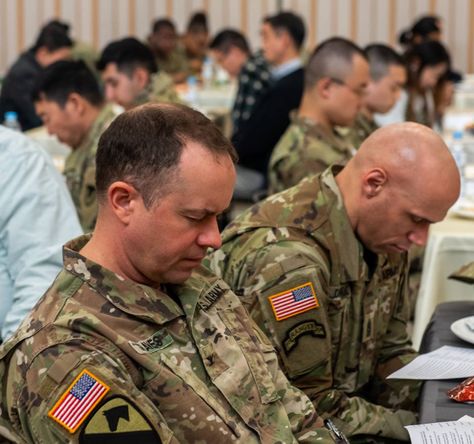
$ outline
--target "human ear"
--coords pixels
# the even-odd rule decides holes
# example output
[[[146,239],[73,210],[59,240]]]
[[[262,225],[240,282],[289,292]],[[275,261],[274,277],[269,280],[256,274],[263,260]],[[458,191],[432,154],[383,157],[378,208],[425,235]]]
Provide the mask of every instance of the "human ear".
[[[137,205],[142,198],[139,192],[130,184],[122,181],[118,181],[112,183],[109,187],[107,193],[107,197],[109,205],[112,211],[123,224],[128,225],[133,214],[136,211]]]
[[[384,169],[380,168],[374,168],[364,175],[363,180],[363,193],[368,199],[378,196],[387,182],[388,178],[386,173]]]

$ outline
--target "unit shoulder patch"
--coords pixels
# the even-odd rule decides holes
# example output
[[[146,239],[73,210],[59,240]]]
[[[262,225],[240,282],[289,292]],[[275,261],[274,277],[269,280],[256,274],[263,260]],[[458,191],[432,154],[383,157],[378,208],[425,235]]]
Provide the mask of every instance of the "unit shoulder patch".
[[[271,306],[277,321],[283,320],[318,307],[320,306],[312,282],[308,282],[304,284],[276,294],[268,297]]]

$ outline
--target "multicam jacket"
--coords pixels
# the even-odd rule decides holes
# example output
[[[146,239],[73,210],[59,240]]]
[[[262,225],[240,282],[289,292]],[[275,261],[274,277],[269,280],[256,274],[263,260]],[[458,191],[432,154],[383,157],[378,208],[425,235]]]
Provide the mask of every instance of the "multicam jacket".
[[[273,194],[291,187],[295,185],[301,180],[309,175],[320,173],[333,163],[345,164],[352,157],[355,151],[351,145],[335,130],[331,133],[325,128],[308,118],[298,116],[295,112],[291,116],[292,122],[274,149],[270,160],[268,177],[269,183],[269,194]]]
[[[419,384],[405,381],[385,380],[386,376],[415,357],[407,332],[409,309],[406,291],[407,255],[375,255],[371,258],[353,232],[334,175],[342,168],[334,166],[322,174],[305,179],[296,186],[270,197],[249,209],[228,226],[223,233],[223,247],[206,258],[204,264],[226,281],[240,298],[255,320],[270,337],[277,349],[282,367],[291,382],[306,392],[320,414],[333,416],[336,424],[346,436],[367,435],[406,440],[409,436],[403,426],[416,422],[416,416],[411,410],[419,392]]]
[[[86,136],[80,145],[70,153],[66,159],[63,173],[66,179],[67,184],[75,205],[82,228],[86,232],[92,231],[95,225],[97,214],[96,187],[95,182],[96,161],[95,161],[99,138],[112,121],[117,115],[113,109],[112,105],[106,105],[100,113]]]
[[[358,113],[355,121],[353,125],[349,130],[347,138],[355,149],[358,149],[364,140],[379,128],[375,121],[370,119],[363,113]]]
[[[170,76],[162,70],[161,70],[151,75],[150,80],[147,86],[135,99],[134,107],[140,105],[147,103],[184,103],[179,97],[176,91],[174,83]]]
[[[238,299],[223,282],[201,268],[183,284],[156,289],[130,281],[83,257],[79,252],[90,237],[84,236],[70,242],[64,249],[64,268],[51,287],[25,321],[17,334],[0,349],[1,398],[0,434],[22,443],[71,443],[138,442],[143,443],[226,442],[257,443],[333,442],[328,430],[317,428],[322,422],[308,398],[290,384],[279,368],[274,348],[251,320]],[[97,389],[95,404],[84,406],[74,398],[90,397],[89,384]]]

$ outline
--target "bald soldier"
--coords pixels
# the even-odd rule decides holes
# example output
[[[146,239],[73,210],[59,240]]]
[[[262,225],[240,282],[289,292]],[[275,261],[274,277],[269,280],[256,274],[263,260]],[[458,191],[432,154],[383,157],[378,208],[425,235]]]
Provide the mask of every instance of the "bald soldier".
[[[277,357],[270,343],[252,321],[236,296],[224,282],[199,266],[208,247],[218,248],[221,242],[216,217],[230,203],[235,179],[235,150],[212,123],[200,113],[180,105],[146,105],[120,115],[100,137],[96,165],[96,184],[99,208],[95,232],[71,241],[64,248],[64,268],[14,337],[0,349],[1,365],[0,434],[15,442],[68,443],[219,443],[334,442],[329,430],[317,428],[322,423],[309,399],[290,384],[278,366]]]
[[[456,165],[443,140],[431,130],[418,124],[404,123],[379,129],[368,138],[345,168],[335,166],[302,181],[296,186],[268,198],[239,216],[223,233],[223,246],[206,259],[206,265],[223,278],[239,296],[255,320],[271,338],[279,354],[281,365],[291,382],[304,390],[322,416],[332,415],[336,424],[353,442],[384,438],[408,441],[408,435],[403,425],[416,423],[415,403],[419,392],[419,382],[387,380],[386,376],[416,357],[406,330],[409,315],[406,295],[407,251],[411,245],[425,245],[430,224],[442,220],[459,195],[460,181]]]
[[[346,163],[354,154],[353,146],[337,131],[336,126],[351,126],[360,108],[365,89],[369,79],[369,67],[364,52],[351,41],[341,38],[332,38],[320,44],[311,56],[306,66],[304,92],[300,107],[292,116],[292,122],[274,149],[269,163],[269,194],[284,190],[296,184],[306,176],[321,172],[333,163]]]

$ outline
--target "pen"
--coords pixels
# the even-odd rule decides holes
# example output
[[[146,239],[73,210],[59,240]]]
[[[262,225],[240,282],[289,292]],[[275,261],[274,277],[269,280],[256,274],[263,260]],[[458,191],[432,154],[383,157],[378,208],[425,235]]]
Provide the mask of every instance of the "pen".
[[[339,431],[332,421],[330,419],[326,419],[325,418],[324,423],[327,429],[331,431],[335,436],[337,439],[336,443],[341,444],[350,444],[348,440],[343,433]]]

